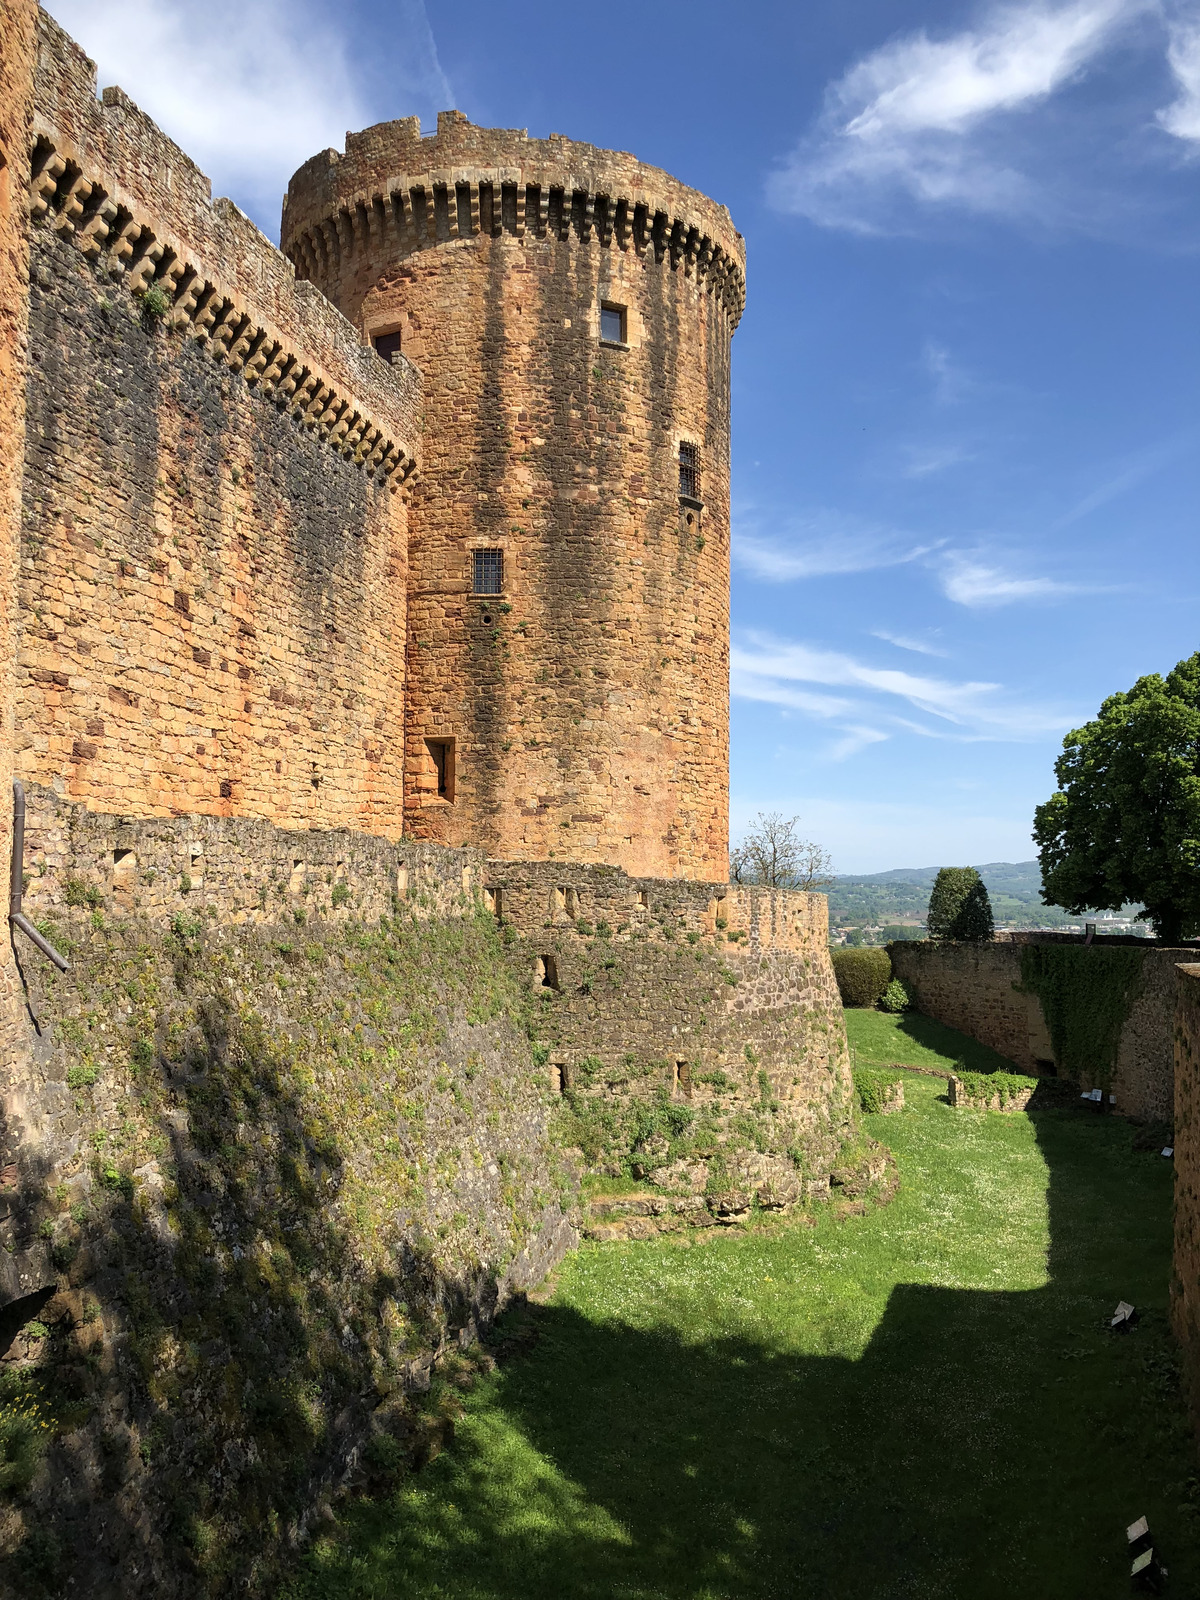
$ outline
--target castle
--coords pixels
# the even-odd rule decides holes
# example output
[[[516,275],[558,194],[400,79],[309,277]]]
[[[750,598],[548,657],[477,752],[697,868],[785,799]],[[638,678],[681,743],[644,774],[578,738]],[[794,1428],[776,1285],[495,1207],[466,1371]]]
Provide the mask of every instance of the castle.
[[[12,0],[0,14],[0,795],[16,780],[28,806],[23,844],[0,806],[17,940],[0,963],[0,1358],[86,1390],[89,1409],[26,1509],[74,1551],[89,1594],[212,1594],[277,1548],[255,1526],[297,1539],[316,1500],[351,1471],[364,1436],[394,1427],[445,1351],[467,1346],[509,1294],[537,1282],[578,1236],[713,1225],[880,1177],[878,1158],[855,1134],[845,1030],[828,955],[824,897],[727,883],[730,342],[744,303],[744,248],[723,207],[628,155],[474,126],[452,111],[424,138],[415,119],[381,124],[308,161],[290,182],[278,251],[120,89],[97,90],[94,64],[33,0]],[[642,1174],[654,1193],[630,1216],[583,1216],[583,1171]],[[303,1445],[281,1476],[254,1466],[284,1450],[281,1415]],[[16,1526],[0,1504],[0,1588]],[[61,952],[65,974],[26,942],[26,925]],[[98,1478],[99,1440],[126,1465]]]
[[[423,139],[416,118],[380,125],[309,161],[293,178],[283,210],[283,258],[118,89],[97,102],[90,70],[72,42],[47,30],[33,126],[32,215],[45,234],[142,299],[186,357],[152,392],[113,385],[124,331],[80,338],[78,286],[31,275],[29,461],[36,486],[27,496],[16,714],[19,774],[90,806],[142,815],[257,815],[285,827],[339,827],[480,846],[492,857],[608,863],[638,876],[724,881],[727,868],[730,341],[743,301],[743,244],[722,207],[634,159],[570,142],[476,128],[452,111]]]

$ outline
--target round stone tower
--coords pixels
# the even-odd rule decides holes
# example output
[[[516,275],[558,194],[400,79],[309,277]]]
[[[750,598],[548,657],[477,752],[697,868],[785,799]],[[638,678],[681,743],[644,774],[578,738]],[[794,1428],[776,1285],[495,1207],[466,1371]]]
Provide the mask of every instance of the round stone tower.
[[[472,841],[496,857],[610,863],[637,875],[722,880],[727,876],[730,341],[744,302],[744,247],[724,207],[632,157],[564,139],[477,128],[452,111],[423,139],[417,118],[376,125],[311,160],[292,178],[283,214],[282,245],[294,263],[387,357],[401,349],[424,373],[424,471],[411,492],[405,832],[453,844]]]

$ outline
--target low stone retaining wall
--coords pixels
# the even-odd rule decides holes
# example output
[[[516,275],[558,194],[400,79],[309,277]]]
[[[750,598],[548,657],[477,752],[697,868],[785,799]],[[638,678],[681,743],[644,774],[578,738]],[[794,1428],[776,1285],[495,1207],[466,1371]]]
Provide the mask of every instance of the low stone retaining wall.
[[[936,941],[898,941],[888,946],[896,976],[908,985],[921,1012],[968,1035],[1007,1058],[1020,1073],[1045,1074],[1056,1071],[1054,1051],[1039,997],[1021,990],[1021,951],[1028,938],[998,939],[983,945]],[[1143,1121],[1170,1121],[1174,1109],[1173,1025],[1179,961],[1195,959],[1199,951],[1146,944],[1140,984],[1121,1033],[1111,1083],[1103,1085],[1100,1074],[1077,1073],[1081,1089],[1105,1086],[1114,1094],[1116,1111]]]
[[[948,1080],[948,1098],[951,1106],[975,1109],[991,1109],[1009,1112],[1025,1111],[1037,1088],[1036,1083],[1031,1083],[1030,1087],[1006,1095],[997,1090],[984,1095],[974,1091],[957,1076],[951,1075]]]
[[[857,1210],[866,1196],[884,1204],[892,1198],[899,1182],[895,1158],[886,1147],[870,1139],[854,1160],[826,1175],[805,1181],[798,1171],[791,1187],[772,1185],[753,1190],[736,1190],[718,1194],[651,1194],[594,1196],[588,1205],[583,1234],[588,1241],[601,1242],[651,1238],[659,1234],[730,1226],[749,1220],[754,1213],[792,1210],[807,1200],[818,1202],[832,1199],[854,1202]]]
[[[1174,1153],[1175,1176],[1173,1272],[1171,1290],[1171,1314],[1173,1330],[1181,1348],[1185,1388],[1196,1427],[1200,1434],[1200,963],[1185,963],[1177,967],[1178,980],[1174,1021],[1175,1080]]]

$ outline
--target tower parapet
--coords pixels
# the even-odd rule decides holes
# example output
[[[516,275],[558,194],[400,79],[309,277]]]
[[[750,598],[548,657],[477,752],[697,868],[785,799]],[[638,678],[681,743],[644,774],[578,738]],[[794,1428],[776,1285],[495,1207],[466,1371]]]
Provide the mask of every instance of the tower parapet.
[[[723,880],[727,869],[729,484],[729,348],[744,302],[744,246],[724,207],[632,156],[566,140],[477,128],[453,111],[424,139],[414,118],[348,135],[346,152],[314,156],[291,180],[281,239],[300,276],[310,278],[379,349],[409,356],[424,372],[424,476],[414,489],[410,537],[406,831],[452,844],[472,840],[496,857],[610,863],[635,874]]]

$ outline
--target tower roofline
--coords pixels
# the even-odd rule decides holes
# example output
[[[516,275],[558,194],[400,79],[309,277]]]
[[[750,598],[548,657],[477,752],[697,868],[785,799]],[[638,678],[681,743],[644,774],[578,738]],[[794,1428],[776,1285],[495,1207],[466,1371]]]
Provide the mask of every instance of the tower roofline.
[[[292,177],[284,203],[281,236],[284,249],[295,258],[311,240],[317,252],[369,235],[396,213],[403,222],[411,209],[422,212],[429,198],[429,244],[480,232],[545,232],[552,194],[563,196],[557,215],[574,216],[575,231],[621,247],[653,248],[718,291],[735,327],[745,302],[745,244],[724,205],[628,153],[609,150],[554,134],[531,140],[525,130],[480,128],[458,111],[439,112],[437,133],[422,136],[418,117],[381,123],[346,136],[344,153],[329,148],[309,159]],[[440,232],[435,221],[440,192],[447,223]],[[513,198],[507,209],[499,202],[506,190]]]

